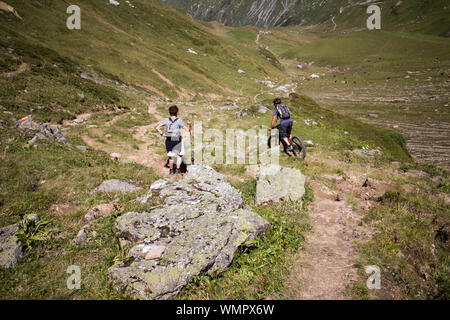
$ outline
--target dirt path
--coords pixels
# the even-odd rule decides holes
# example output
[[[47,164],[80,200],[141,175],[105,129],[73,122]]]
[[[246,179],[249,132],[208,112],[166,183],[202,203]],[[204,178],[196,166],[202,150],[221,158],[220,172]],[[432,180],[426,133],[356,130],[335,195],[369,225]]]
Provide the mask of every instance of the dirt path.
[[[357,221],[360,217],[343,201],[336,201],[336,194],[320,183],[314,181],[312,185],[316,197],[314,203],[310,206],[309,215],[314,229],[308,240],[307,248],[299,256],[287,285],[287,294],[291,300],[336,300],[349,299],[345,291],[349,282],[357,280],[357,270],[351,265],[355,253],[353,245],[356,224],[348,221]]]
[[[164,139],[155,134],[150,134],[155,131],[156,125],[164,119],[156,110],[153,104],[149,103],[146,103],[148,108],[148,113],[155,117],[157,121],[145,126],[136,127],[133,136],[133,138],[137,140],[139,144],[139,150],[133,151],[127,154],[126,158],[135,162],[152,168],[159,174],[163,176],[168,176],[168,170],[164,166],[167,157],[157,154],[158,149],[164,148]]]
[[[306,248],[299,253],[294,262],[291,274],[286,283],[284,298],[296,300],[336,300],[351,299],[347,292],[348,285],[357,280],[357,270],[353,266],[357,254],[355,246],[356,241],[365,241],[371,238],[374,231],[360,223],[362,219],[374,206],[378,205],[379,198],[389,190],[398,187],[394,182],[368,178],[367,172],[356,172],[352,170],[347,170],[344,176],[339,175],[321,174],[321,181],[330,181],[325,184],[317,180],[310,181],[316,198],[309,208],[309,215],[313,229],[312,233],[308,236]],[[328,164],[345,169],[345,165],[336,160],[328,160]],[[326,159],[318,159],[326,163]]]
[[[7,72],[2,74],[1,75],[1,76],[9,78],[10,77],[12,77],[24,72],[28,69],[28,65],[26,63],[22,63],[16,71]]]
[[[133,137],[138,143],[139,150],[132,149],[126,150],[121,150],[118,146],[103,145],[97,142],[92,138],[87,135],[82,136],[83,140],[90,148],[102,150],[108,153],[120,153],[123,159],[132,160],[135,162],[152,168],[159,174],[166,177],[168,174],[167,170],[164,165],[167,158],[164,156],[157,153],[164,148],[164,140],[156,134],[154,133],[157,123],[163,120],[163,117],[157,113],[156,109],[153,104],[145,102],[148,107],[148,113],[155,117],[157,121],[144,126],[135,127]],[[83,114],[78,117],[76,121],[66,122],[65,125],[69,126],[78,124],[76,122],[85,122],[92,114]],[[129,114],[128,112],[117,116],[103,125],[106,127],[110,126],[120,119]]]

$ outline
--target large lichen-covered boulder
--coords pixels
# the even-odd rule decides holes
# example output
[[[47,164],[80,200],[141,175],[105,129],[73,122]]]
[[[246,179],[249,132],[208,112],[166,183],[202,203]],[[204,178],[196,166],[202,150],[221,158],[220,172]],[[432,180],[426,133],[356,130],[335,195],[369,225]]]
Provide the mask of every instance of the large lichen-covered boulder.
[[[19,230],[19,224],[15,224],[0,229],[0,267],[9,268],[15,267],[18,261],[23,255],[20,243],[16,235]]]
[[[263,166],[258,169],[256,191],[256,203],[259,205],[271,202],[290,201],[297,201],[303,198],[305,191],[305,184],[306,180],[301,171],[296,169],[277,166]]]
[[[245,206],[240,193],[226,181],[225,177],[207,166],[190,166],[187,176],[180,180],[159,180],[151,188],[152,196],[163,198],[164,206],[148,212],[130,212],[116,219],[115,232],[120,241],[122,248],[130,248],[124,260],[116,263],[109,270],[109,275],[116,289],[124,291],[131,296],[138,299],[167,299],[176,294],[197,275],[206,271],[212,274],[217,274],[226,270],[231,263],[237,249],[265,232],[269,226],[268,222]]]

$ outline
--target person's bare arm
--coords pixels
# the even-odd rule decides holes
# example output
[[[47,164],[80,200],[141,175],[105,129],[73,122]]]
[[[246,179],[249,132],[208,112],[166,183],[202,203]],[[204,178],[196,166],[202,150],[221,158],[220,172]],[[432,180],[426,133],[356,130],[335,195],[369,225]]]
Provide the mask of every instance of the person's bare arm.
[[[277,116],[273,116],[270,128],[269,130],[272,130],[275,125],[277,121]]]
[[[156,128],[156,129],[161,136],[165,136],[166,135],[162,132],[161,128],[164,126],[163,122],[162,122],[158,124]]]
[[[185,126],[182,128],[188,132],[192,131],[191,130],[191,122],[189,119],[187,122],[187,126]]]

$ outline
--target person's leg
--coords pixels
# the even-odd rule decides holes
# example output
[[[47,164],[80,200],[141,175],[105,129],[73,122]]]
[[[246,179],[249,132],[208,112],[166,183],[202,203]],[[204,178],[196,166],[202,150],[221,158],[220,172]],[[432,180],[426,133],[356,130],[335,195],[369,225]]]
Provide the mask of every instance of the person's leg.
[[[287,124],[286,129],[286,133],[285,144],[286,142],[288,147],[291,146],[292,132],[293,123],[291,120],[291,122]]]
[[[287,131],[288,129],[288,125],[287,127],[286,123],[281,123],[280,126],[279,132],[281,139],[281,140],[284,144],[287,149],[290,145],[289,139],[288,138],[289,136]]]

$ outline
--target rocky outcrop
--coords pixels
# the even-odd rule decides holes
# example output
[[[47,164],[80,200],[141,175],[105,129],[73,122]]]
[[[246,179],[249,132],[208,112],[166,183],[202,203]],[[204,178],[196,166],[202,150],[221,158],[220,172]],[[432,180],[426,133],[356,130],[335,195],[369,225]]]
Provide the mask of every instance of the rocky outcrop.
[[[131,212],[117,218],[115,226],[115,234],[119,239],[122,248],[131,248],[122,262],[118,262],[109,269],[109,275],[116,289],[124,291],[131,296],[138,299],[166,299],[177,294],[195,276],[206,271],[213,275],[225,271],[231,263],[238,248],[255,239],[267,230],[269,223],[244,205],[241,194],[226,181],[225,177],[207,166],[194,165],[190,167],[187,175],[182,180],[159,180],[151,188],[151,196],[163,199],[163,206],[148,212]]]
[[[32,116],[31,115],[22,119],[17,122],[17,126],[18,130],[35,136],[29,141],[29,145],[31,146],[35,144],[41,140],[53,140],[59,143],[66,145],[70,147],[71,145],[61,132],[57,125],[52,125],[48,123],[43,123],[37,122],[32,120]]]
[[[133,184],[133,183],[116,179],[110,179],[112,180],[107,180],[105,181],[100,185],[91,191],[90,194],[93,194],[101,192],[108,193],[130,193],[138,190],[141,189]]]
[[[0,267],[7,268],[11,268],[16,266],[18,261],[23,255],[20,243],[16,235],[19,230],[19,224],[15,224],[0,229]]]
[[[258,166],[250,170],[257,174],[256,199],[256,203],[259,205],[271,202],[290,201],[297,201],[302,199],[305,192],[305,184],[306,180],[301,171],[293,168],[288,168],[277,166]]]

